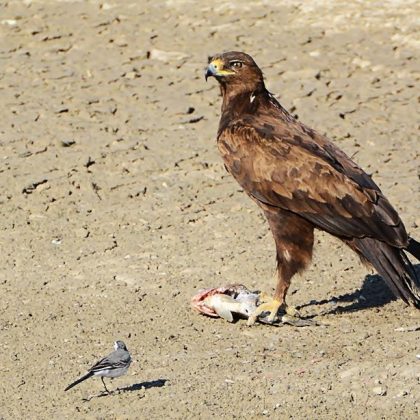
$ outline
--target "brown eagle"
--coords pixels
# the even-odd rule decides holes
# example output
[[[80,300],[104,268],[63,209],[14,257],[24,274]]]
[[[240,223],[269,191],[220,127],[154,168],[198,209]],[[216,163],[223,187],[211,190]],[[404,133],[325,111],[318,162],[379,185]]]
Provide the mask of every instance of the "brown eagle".
[[[254,323],[259,315],[266,311],[270,312],[269,320],[273,321],[281,307],[287,308],[285,300],[293,275],[305,269],[312,257],[315,228],[325,231],[339,238],[361,257],[362,261],[371,264],[383,278],[395,295],[407,303],[420,309],[420,281],[404,250],[409,252],[420,260],[420,243],[409,237],[398,214],[372,179],[340,149],[327,138],[298,121],[282,107],[265,86],[262,72],[250,56],[241,52],[227,52],[211,57],[204,77],[215,77],[219,83],[223,99],[221,117],[217,137],[217,144],[227,170],[233,176],[248,195],[260,206],[268,221],[276,245],[278,281],[274,297],[260,305],[250,319],[250,324]]]

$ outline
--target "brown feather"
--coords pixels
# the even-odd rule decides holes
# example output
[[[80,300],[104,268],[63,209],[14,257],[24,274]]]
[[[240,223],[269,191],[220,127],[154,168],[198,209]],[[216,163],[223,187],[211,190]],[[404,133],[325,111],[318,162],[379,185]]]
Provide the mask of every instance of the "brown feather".
[[[284,299],[292,276],[307,265],[312,255],[312,231],[316,227],[342,239],[362,257],[370,262],[381,274],[395,293],[407,302],[420,306],[420,282],[402,249],[409,247],[409,238],[402,222],[397,213],[372,179],[353,161],[327,138],[293,118],[265,88],[262,73],[251,57],[243,53],[232,52],[216,56],[227,66],[234,60],[242,60],[243,66],[230,71],[226,77],[217,77],[222,87],[223,101],[221,118],[217,138],[218,147],[227,169],[249,195],[264,211],[275,239],[279,264],[279,287],[283,294],[279,299]],[[283,258],[286,249],[287,258]]]

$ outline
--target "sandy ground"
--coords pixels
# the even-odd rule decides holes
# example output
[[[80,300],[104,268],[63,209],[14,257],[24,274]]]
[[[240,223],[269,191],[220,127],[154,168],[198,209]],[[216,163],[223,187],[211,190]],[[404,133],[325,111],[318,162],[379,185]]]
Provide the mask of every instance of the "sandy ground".
[[[350,251],[328,235],[318,234],[314,261],[308,272],[293,282],[289,301],[327,326],[305,328],[257,326],[249,329],[243,321],[231,324],[192,313],[188,300],[199,288],[237,282],[268,291],[274,290],[274,246],[267,226],[259,211],[224,170],[214,143],[220,109],[219,91],[215,81],[204,82],[203,71],[209,54],[236,48],[251,53],[265,72],[269,89],[302,120],[330,136],[374,177],[401,215],[410,233],[420,239],[418,105],[420,30],[418,1],[263,1],[259,2],[129,1],[85,1],[11,0],[0,3],[0,250],[0,418],[180,418],[319,418],[412,419],[420,417],[420,332],[403,329],[420,325],[420,314],[394,299],[380,278],[367,271]],[[102,391],[101,381],[93,378],[64,394],[64,387],[110,350],[115,339],[124,339],[135,360],[127,376],[115,379],[109,387],[122,391],[86,401],[82,399]]]

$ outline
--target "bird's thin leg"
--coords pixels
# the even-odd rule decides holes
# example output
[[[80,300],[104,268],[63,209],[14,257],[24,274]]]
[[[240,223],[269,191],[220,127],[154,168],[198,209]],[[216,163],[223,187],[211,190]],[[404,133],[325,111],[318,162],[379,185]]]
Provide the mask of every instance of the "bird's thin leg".
[[[110,393],[106,386],[105,381],[104,383],[104,379],[101,375],[101,379],[105,389],[108,394]]]
[[[314,237],[313,232],[313,226],[298,216],[288,213],[270,210],[265,210],[265,214],[269,223],[276,244],[277,258],[277,273],[278,279],[276,288],[273,299],[263,299],[261,304],[248,319],[248,325],[254,324],[259,316],[264,312],[269,312],[268,322],[273,322],[275,319],[280,308],[284,308],[289,315],[295,316],[297,311],[292,308],[287,308],[286,301],[286,296],[291,283],[292,277],[298,272],[303,270],[311,260]]]

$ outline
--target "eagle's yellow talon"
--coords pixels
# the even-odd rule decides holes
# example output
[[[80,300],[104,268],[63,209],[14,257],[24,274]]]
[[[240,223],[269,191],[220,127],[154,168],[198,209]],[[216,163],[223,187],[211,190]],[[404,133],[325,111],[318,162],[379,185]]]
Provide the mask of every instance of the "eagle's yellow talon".
[[[259,302],[262,303],[268,302],[272,300],[272,298],[269,294],[265,292],[261,292],[259,296]]]
[[[295,306],[291,306],[285,305],[285,310],[286,314],[296,318],[300,318],[300,314],[296,307]]]
[[[281,301],[275,299],[269,298],[265,295],[265,299],[262,304],[260,304],[254,312],[249,316],[247,324],[250,326],[254,324],[257,320],[259,315],[265,312],[269,312],[270,314],[268,318],[268,322],[274,322],[275,319],[279,310],[282,305]]]

